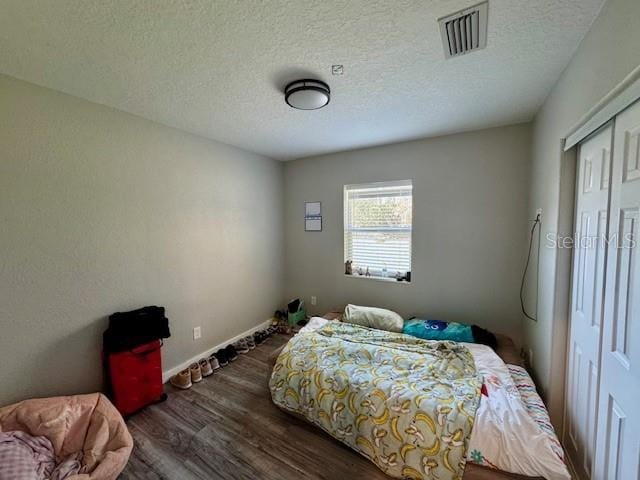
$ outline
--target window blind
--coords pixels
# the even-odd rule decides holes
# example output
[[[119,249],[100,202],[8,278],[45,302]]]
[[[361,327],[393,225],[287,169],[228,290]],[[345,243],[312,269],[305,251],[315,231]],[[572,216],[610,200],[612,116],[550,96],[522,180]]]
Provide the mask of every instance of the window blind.
[[[344,244],[345,260],[351,260],[354,271],[369,269],[370,274],[374,276],[395,276],[398,272],[403,275],[411,269],[412,203],[412,181],[387,182],[359,185],[348,185],[344,187]]]

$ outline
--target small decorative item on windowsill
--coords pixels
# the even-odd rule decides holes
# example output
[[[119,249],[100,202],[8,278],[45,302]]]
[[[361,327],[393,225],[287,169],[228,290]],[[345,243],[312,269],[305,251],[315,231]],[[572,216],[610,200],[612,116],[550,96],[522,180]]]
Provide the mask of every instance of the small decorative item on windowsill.
[[[396,279],[398,282],[405,281],[409,283],[411,282],[411,272],[409,271],[404,275],[402,275],[399,271],[397,275],[396,274]]]
[[[352,262],[351,260],[347,260],[346,262],[345,260],[345,275],[352,275]]]

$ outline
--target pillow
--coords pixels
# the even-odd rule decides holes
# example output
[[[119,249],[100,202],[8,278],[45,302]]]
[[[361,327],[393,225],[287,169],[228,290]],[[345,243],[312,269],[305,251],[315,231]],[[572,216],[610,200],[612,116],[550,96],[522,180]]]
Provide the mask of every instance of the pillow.
[[[402,332],[405,334],[428,340],[447,340],[459,342],[476,343],[483,344],[488,346],[495,350],[497,347],[497,340],[494,334],[482,328],[475,325],[469,325],[453,322],[449,323],[441,320],[428,320],[413,318],[405,323]]]
[[[392,311],[380,308],[360,306],[350,304],[346,306],[343,318],[343,322],[349,323],[371,328],[395,332],[402,332],[404,321],[402,317],[396,313]]]
[[[453,322],[449,323],[438,320],[411,319],[403,327],[403,333],[427,340],[448,340],[460,342],[475,343],[471,326]]]

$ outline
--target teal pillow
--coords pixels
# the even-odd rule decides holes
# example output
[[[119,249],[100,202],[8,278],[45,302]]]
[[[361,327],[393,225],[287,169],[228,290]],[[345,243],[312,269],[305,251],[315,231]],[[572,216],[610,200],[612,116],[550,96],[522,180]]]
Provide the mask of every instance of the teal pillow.
[[[438,320],[427,320],[414,318],[406,322],[403,327],[403,333],[409,335],[428,340],[447,340],[460,342],[475,343],[471,326],[453,322],[449,323]]]

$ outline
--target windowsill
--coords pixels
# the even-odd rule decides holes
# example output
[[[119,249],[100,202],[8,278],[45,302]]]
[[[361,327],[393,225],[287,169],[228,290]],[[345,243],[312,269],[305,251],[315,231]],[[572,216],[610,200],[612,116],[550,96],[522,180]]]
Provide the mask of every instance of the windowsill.
[[[352,278],[370,280],[405,285],[410,285],[412,282],[404,281],[399,281],[394,278],[384,277],[371,276],[361,275],[352,275],[344,274],[345,277]]]

